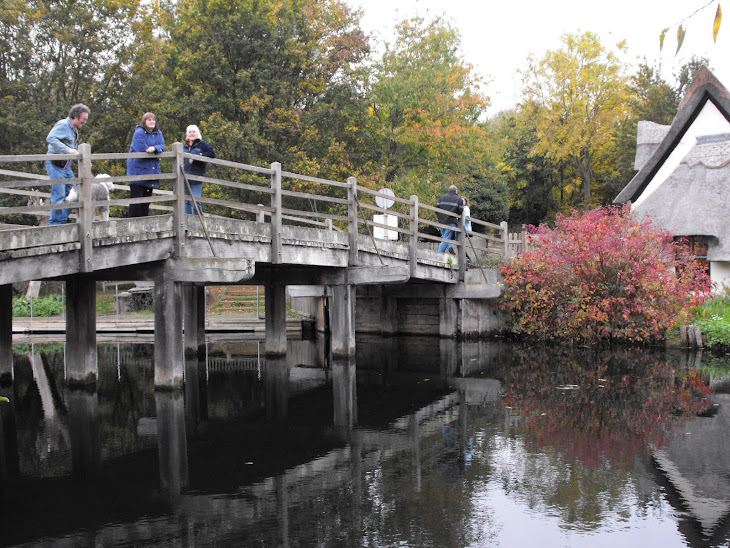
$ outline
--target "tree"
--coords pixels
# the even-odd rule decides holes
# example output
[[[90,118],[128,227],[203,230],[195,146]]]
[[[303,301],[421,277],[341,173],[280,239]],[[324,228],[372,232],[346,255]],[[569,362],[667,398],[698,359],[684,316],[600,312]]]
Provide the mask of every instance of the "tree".
[[[574,167],[579,174],[582,186],[584,207],[591,205],[591,188],[596,170],[607,173],[611,170],[610,154],[617,125],[627,117],[628,87],[623,65],[614,53],[606,51],[594,34],[588,32],[581,35],[566,34],[562,37],[563,49],[548,52],[540,62],[528,57],[528,68],[523,72],[524,98],[521,107],[528,112],[535,125],[537,140],[532,150],[532,155],[542,155],[556,164],[564,162]],[[625,50],[624,43],[619,43],[617,49]]]
[[[538,244],[533,252],[525,253],[502,269],[506,284],[505,307],[513,311],[514,331],[547,339],[565,338],[586,341],[616,340],[643,341],[661,337],[690,308],[709,298],[710,281],[705,271],[683,247],[672,241],[671,234],[654,228],[649,221],[641,223],[631,218],[629,206],[590,210],[582,215],[575,211],[569,217],[558,215],[554,229],[543,225],[533,231]]]
[[[634,164],[636,153],[637,125],[639,121],[646,120],[665,125],[670,125],[678,109],[679,98],[678,91],[660,77],[659,71],[643,63],[631,77],[628,86],[630,97],[628,104],[629,116],[617,125],[612,155],[614,168],[613,172],[605,176],[595,195],[600,204],[610,204],[631,179],[635,173]]]
[[[340,108],[349,100],[357,98],[357,83],[351,80],[351,67],[358,64],[368,52],[367,41],[358,26],[358,16],[337,0],[285,0],[281,2],[262,2],[255,0],[196,0],[175,4],[164,28],[165,44],[161,78],[150,83],[150,88],[160,99],[160,110],[179,125],[176,129],[180,135],[188,123],[199,123],[206,136],[226,159],[263,165],[278,160],[289,170],[319,174],[320,160],[332,149],[342,149],[341,142],[348,143],[348,110]]]
[[[72,103],[83,102],[91,107],[93,123],[84,131],[84,139],[94,144],[107,141],[106,137],[112,133],[100,113],[113,112],[111,119],[119,120],[118,103],[120,97],[129,96],[129,68],[138,40],[138,31],[147,23],[149,11],[136,0],[92,0],[85,2],[46,0],[9,0],[0,7],[0,91],[3,100],[0,104],[0,117],[8,151],[20,153],[45,152],[45,137],[52,123],[66,116]]]
[[[428,22],[420,17],[401,22],[396,28],[396,38],[393,44],[387,44],[385,53],[379,61],[374,62],[368,78],[369,128],[376,146],[373,159],[372,178],[396,187],[400,195],[419,194],[425,201],[433,203],[449,184],[461,184],[483,173],[487,162],[486,133],[479,123],[479,118],[488,104],[488,98],[480,92],[480,82],[474,76],[471,66],[465,63],[459,55],[460,40],[456,31],[440,18]]]
[[[524,111],[506,111],[489,121],[489,125],[492,138],[490,147],[497,158],[495,181],[507,188],[508,202],[505,213],[508,218],[509,225],[537,224],[556,213],[562,202],[561,191],[564,186],[555,180],[561,173],[546,157],[529,154],[536,142],[536,133],[533,125]]]

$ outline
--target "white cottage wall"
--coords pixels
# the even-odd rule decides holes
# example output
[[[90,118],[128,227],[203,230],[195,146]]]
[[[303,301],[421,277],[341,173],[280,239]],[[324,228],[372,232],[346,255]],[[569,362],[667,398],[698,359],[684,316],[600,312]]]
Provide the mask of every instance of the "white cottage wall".
[[[717,293],[720,294],[726,295],[730,294],[730,262],[711,262],[710,267],[711,279],[716,288]]]

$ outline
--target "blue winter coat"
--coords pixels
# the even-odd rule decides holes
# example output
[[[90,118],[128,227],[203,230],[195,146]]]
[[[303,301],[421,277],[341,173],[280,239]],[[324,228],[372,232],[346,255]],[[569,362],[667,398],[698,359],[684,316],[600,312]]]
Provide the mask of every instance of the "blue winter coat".
[[[146,131],[142,126],[137,125],[129,151],[131,153],[145,152],[150,146],[154,146],[157,153],[164,152],[166,148],[162,132],[158,130],[151,132]],[[159,159],[155,156],[151,156],[147,158],[131,158],[127,160],[127,176],[139,175],[160,174],[160,164]],[[149,188],[155,188],[159,186],[159,180],[148,180],[146,181],[130,181],[130,184],[137,184],[145,186]]]

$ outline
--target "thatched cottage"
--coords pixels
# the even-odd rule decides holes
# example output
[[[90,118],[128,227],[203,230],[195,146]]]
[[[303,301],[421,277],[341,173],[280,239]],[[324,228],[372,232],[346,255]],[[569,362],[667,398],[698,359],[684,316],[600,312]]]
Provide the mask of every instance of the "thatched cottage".
[[[668,230],[676,237],[686,238],[698,258],[708,264],[711,277],[719,289],[730,293],[730,93],[706,67],[702,67],[690,86],[671,125],[665,126],[646,121],[638,122],[635,168],[639,171],[614,200],[615,205],[631,202],[632,211],[653,220],[656,225]]]

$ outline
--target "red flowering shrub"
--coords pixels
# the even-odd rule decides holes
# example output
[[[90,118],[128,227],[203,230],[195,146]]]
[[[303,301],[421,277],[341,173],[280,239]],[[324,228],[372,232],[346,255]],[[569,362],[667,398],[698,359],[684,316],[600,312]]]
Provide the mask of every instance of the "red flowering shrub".
[[[557,218],[555,229],[544,226],[529,228],[539,242],[534,251],[523,254],[502,268],[506,286],[503,306],[513,312],[513,331],[546,339],[567,338],[589,341],[614,340],[641,341],[663,337],[667,328],[675,324],[690,307],[699,305],[710,297],[710,277],[682,246],[673,242],[671,233],[655,228],[649,221],[641,223],[631,217],[629,206],[604,208]]]

